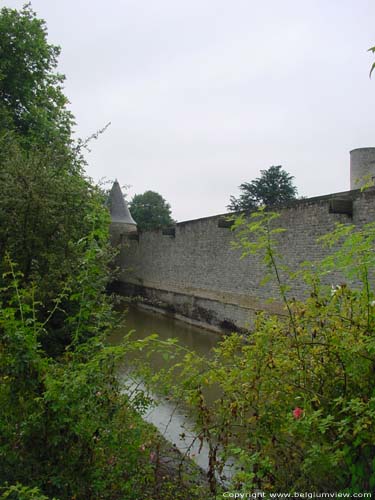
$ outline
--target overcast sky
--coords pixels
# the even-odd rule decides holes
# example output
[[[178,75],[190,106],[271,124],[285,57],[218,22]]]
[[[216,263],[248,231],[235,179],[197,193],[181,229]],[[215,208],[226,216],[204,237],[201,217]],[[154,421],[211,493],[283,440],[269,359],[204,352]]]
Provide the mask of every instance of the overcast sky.
[[[50,42],[62,46],[59,69],[66,75],[65,91],[76,119],[78,136],[85,138],[111,121],[111,126],[92,146],[87,173],[96,180],[104,177],[130,185],[129,196],[151,189],[160,192],[172,206],[173,216],[180,221],[225,212],[231,194],[238,195],[238,185],[259,176],[260,170],[279,164],[294,176],[300,195],[312,196],[349,189],[349,149],[375,145],[375,81],[368,78],[372,57],[366,50],[375,43],[375,2],[368,0],[73,0],[32,0],[32,7],[47,23]],[[0,1],[0,5],[19,8],[25,2],[16,0]]]

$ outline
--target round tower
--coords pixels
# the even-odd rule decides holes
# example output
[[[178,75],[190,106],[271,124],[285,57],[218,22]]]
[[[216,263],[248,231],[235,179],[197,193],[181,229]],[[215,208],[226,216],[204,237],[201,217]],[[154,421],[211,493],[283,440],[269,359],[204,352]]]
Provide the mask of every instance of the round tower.
[[[120,243],[125,235],[137,232],[137,225],[131,215],[125,200],[119,184],[116,179],[109,194],[109,206],[111,217],[110,231],[112,244],[116,245]]]
[[[350,190],[359,189],[367,184],[373,185],[375,178],[375,147],[368,147],[364,148],[358,148],[350,151]]]

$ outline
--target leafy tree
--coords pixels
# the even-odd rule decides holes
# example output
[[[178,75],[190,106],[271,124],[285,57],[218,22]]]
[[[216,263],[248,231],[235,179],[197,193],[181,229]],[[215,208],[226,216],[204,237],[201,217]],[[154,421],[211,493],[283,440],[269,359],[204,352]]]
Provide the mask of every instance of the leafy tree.
[[[154,433],[139,415],[149,402],[142,392],[133,392],[130,400],[116,373],[116,364],[126,353],[141,350],[146,342],[132,342],[129,334],[121,347],[108,347],[105,340],[114,320],[110,299],[105,292],[109,277],[108,269],[111,256],[108,239],[109,213],[105,207],[103,194],[84,174],[85,163],[81,155],[82,143],[75,147],[71,138],[72,117],[65,107],[67,101],[60,88],[63,77],[54,73],[59,49],[47,43],[44,22],[37,19],[28,5],[19,11],[4,8],[0,13],[0,408],[0,498],[13,500],[92,499],[180,498],[176,490],[169,490],[170,482],[160,478],[151,457],[156,455]]]
[[[266,170],[261,170],[261,176],[248,183],[242,183],[239,188],[242,192],[238,198],[231,196],[230,203],[227,208],[231,211],[251,211],[260,206],[278,206],[296,198],[297,193],[297,189],[293,184],[293,177],[279,166],[272,166]]]
[[[74,253],[72,243],[88,233],[92,226],[91,217],[95,210],[94,206],[95,188],[81,175],[71,175],[71,163],[59,160],[54,152],[49,150],[25,152],[12,137],[0,139],[0,183],[1,187],[0,208],[1,221],[0,230],[0,257],[6,251],[10,252],[17,260],[20,269],[27,280],[32,270],[43,276],[50,273],[56,277],[58,268],[62,273],[66,272],[65,266]]]
[[[105,213],[101,204],[99,191],[84,177],[83,168],[85,164],[79,148],[73,146],[71,135],[73,117],[66,107],[68,101],[62,90],[63,76],[56,72],[57,60],[61,49],[47,42],[47,30],[43,20],[38,19],[28,3],[20,10],[5,8],[0,9],[0,241],[0,273],[4,256],[7,251],[16,262],[25,282],[32,278],[38,282],[38,290],[44,301],[54,297],[79,260],[79,251],[74,243],[92,231],[92,220],[98,212]]]
[[[69,144],[73,119],[72,115],[66,108],[68,101],[62,90],[64,76],[56,72],[57,60],[61,48],[48,43],[46,26],[43,20],[38,19],[28,3],[19,11],[7,8],[1,8],[0,14],[0,130],[13,130],[20,134],[23,144],[33,144],[55,146]]]
[[[149,190],[142,194],[136,194],[129,204],[129,208],[132,215],[137,224],[139,229],[144,230],[150,230],[169,226],[175,223],[171,216],[171,207],[159,193]]]
[[[75,243],[90,234],[96,223],[96,229],[106,230],[108,222],[100,191],[84,175],[85,163],[79,146],[74,146],[71,137],[72,114],[66,109],[67,100],[62,91],[63,76],[55,72],[60,49],[48,43],[44,20],[37,19],[29,4],[19,11],[7,8],[0,9],[0,248],[0,274],[3,269],[3,258],[8,251],[26,282],[32,279],[37,283],[38,292],[47,308],[69,276],[77,276],[75,269],[79,264],[81,251]]]

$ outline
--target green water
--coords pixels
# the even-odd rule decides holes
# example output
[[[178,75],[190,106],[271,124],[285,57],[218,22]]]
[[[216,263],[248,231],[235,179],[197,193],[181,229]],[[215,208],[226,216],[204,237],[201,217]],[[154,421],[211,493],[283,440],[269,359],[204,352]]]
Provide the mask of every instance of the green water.
[[[220,339],[219,334],[211,332],[150,310],[130,306],[124,314],[124,324],[115,330],[109,339],[112,344],[120,343],[124,335],[131,330],[135,330],[133,338],[142,339],[153,333],[157,333],[160,339],[177,338],[182,346],[189,348],[201,356],[209,356]],[[194,423],[186,413],[186,409],[180,407],[168,400],[158,399],[157,405],[148,412],[145,419],[156,426],[161,433],[183,453],[190,448],[190,454],[201,467],[206,469],[208,462],[208,449],[204,446],[200,450],[200,442],[194,444],[195,436],[193,430]],[[159,355],[150,360],[156,372],[165,363]],[[120,365],[119,372],[126,372],[126,365],[123,371]]]
[[[216,346],[220,338],[220,335],[198,327],[150,310],[134,306],[130,306],[127,312],[124,312],[124,325],[116,330],[111,336],[111,342],[115,343],[119,343],[124,335],[131,330],[135,330],[134,338],[142,339],[153,333],[157,333],[162,341],[170,338],[177,338],[180,344],[196,352],[201,356],[209,356],[212,351],[212,348]]]

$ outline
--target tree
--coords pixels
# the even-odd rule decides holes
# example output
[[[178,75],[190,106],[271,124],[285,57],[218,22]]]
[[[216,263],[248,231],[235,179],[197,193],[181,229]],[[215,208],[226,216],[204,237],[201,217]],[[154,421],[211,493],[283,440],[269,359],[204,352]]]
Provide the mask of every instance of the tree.
[[[20,11],[3,7],[0,12],[0,130],[13,130],[20,134],[23,144],[53,145],[56,149],[57,144],[68,145],[71,141],[71,128],[73,124],[73,117],[66,107],[68,100],[62,90],[62,83],[66,77],[56,72],[57,60],[60,53],[60,48],[48,43],[45,22],[37,18],[28,3]]]
[[[169,226],[175,223],[171,216],[171,209],[170,205],[159,193],[149,190],[142,194],[136,194],[129,204],[130,211],[140,230],[150,230]]]
[[[44,21],[38,19],[28,4],[19,11],[6,8],[0,9],[0,278],[6,270],[5,260],[7,255],[14,261],[17,271],[22,274],[22,283],[34,282],[36,289],[36,298],[45,304],[41,315],[50,309],[61,288],[78,275],[84,251],[82,244],[93,231],[108,232],[109,215],[101,191],[86,178],[84,172],[85,163],[81,153],[82,147],[74,145],[71,134],[72,115],[66,108],[67,99],[63,94],[61,84],[65,77],[55,72],[60,49],[47,43],[47,33]],[[77,282],[69,285],[71,291],[80,289],[81,284]],[[62,312],[56,310],[53,319],[57,324],[57,315],[63,316]],[[100,245],[104,252],[107,243],[103,240]]]
[[[296,199],[297,189],[292,182],[294,177],[289,174],[279,166],[272,166],[266,170],[261,170],[261,176],[248,183],[242,183],[239,187],[242,192],[238,198],[231,196],[230,203],[227,208],[231,211],[249,211],[254,210],[258,207],[264,205],[269,207],[281,205],[291,200]]]
[[[111,257],[108,234],[110,219],[102,191],[91,183],[84,173],[85,164],[81,152],[85,143],[74,144],[71,137],[71,116],[65,109],[66,100],[59,85],[63,78],[53,73],[59,49],[47,44],[44,22],[37,19],[27,5],[20,11],[0,9],[0,405],[0,498],[31,500],[86,498],[116,499],[123,498],[180,498],[179,492],[172,490],[158,470],[160,441],[137,412],[143,412],[150,401],[143,393],[125,390],[116,371],[117,362],[128,352],[144,349],[145,344],[127,339],[121,347],[108,347],[106,337],[115,324],[109,296],[105,294]],[[151,462],[150,450],[158,458]]]

